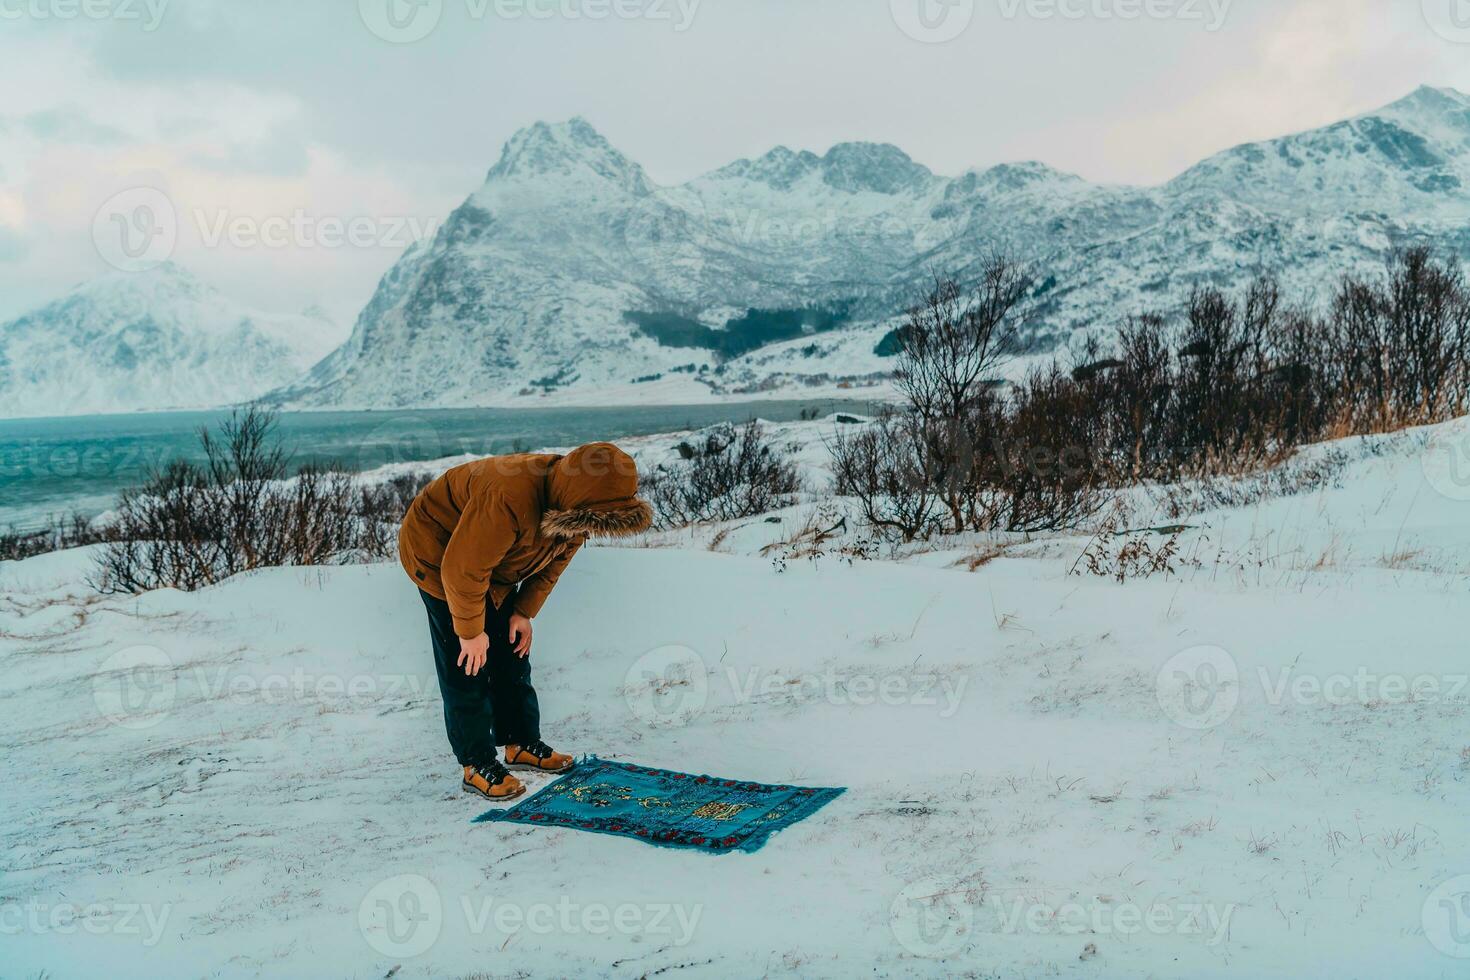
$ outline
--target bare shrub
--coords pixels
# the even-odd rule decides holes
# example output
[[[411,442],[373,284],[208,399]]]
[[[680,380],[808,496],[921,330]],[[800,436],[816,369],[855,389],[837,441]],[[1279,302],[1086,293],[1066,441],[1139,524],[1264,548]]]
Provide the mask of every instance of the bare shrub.
[[[1097,417],[1097,466],[1119,485],[1249,470],[1277,459],[1298,440],[1286,431],[1287,420],[1300,429],[1304,415],[1298,408],[1304,403],[1292,386],[1301,379],[1298,371],[1278,370],[1271,351],[1274,340],[1290,335],[1279,287],[1271,277],[1257,277],[1238,302],[1214,287],[1199,287],[1189,295],[1181,326],[1172,329],[1162,315],[1148,314],[1130,319],[1119,331],[1115,356],[1099,360],[1096,350],[1083,351],[1089,362],[1071,372]],[[1299,331],[1295,339],[1305,342],[1315,335]]]
[[[681,444],[679,461],[659,466],[642,477],[645,493],[654,508],[659,526],[670,529],[697,523],[730,521],[763,514],[789,505],[801,488],[798,471],[789,454],[770,444],[760,423],[753,420],[739,427],[725,423],[712,429],[701,442]]]
[[[274,415],[253,407],[234,414],[220,426],[220,435],[201,429],[204,464],[175,460],[154,473],[143,485],[124,492],[108,532],[109,542],[98,558],[94,584],[105,592],[139,592],[165,587],[193,591],[250,569],[285,565],[306,566],[388,557],[396,540],[396,526],[416,490],[414,477],[363,489],[351,475],[308,464],[291,475],[289,458],[278,439]]]
[[[968,292],[953,279],[937,279],[898,330],[899,354],[897,384],[908,400],[904,408],[859,431],[839,434],[830,446],[838,492],[856,499],[870,528],[908,541],[964,531],[1028,531],[1070,526],[1095,509],[1100,472],[1096,464],[1096,425],[1084,386],[1054,369],[1033,374],[1009,399],[1001,394],[995,375],[1002,368],[1028,318],[1034,277],[1030,270],[1001,254],[986,261],[977,285]]]
[[[1338,415],[1339,394],[1331,365],[1333,344],[1328,323],[1310,309],[1304,306],[1286,310],[1270,327],[1269,347],[1271,362],[1263,377],[1260,395],[1276,407],[1275,423],[1278,437],[1285,446],[1296,446],[1329,436]]]
[[[926,434],[924,424],[912,413],[884,415],[869,426],[839,428],[830,446],[837,494],[857,499],[866,524],[883,533],[896,535],[906,542],[926,538],[942,529],[946,509],[941,494],[941,478],[947,464],[933,453],[933,440]]]
[[[907,402],[900,412],[859,433],[841,435],[831,446],[839,492],[856,497],[870,526],[907,540],[968,530],[1042,531],[1073,527],[1096,511],[1111,488],[1188,480],[1223,498],[1321,483],[1332,477],[1330,465],[1249,486],[1222,480],[1269,471],[1309,442],[1444,421],[1470,411],[1470,290],[1457,258],[1420,247],[1396,255],[1380,280],[1345,276],[1327,313],[1287,302],[1273,276],[1260,275],[1236,298],[1207,285],[1192,291],[1176,327],[1157,313],[1131,318],[1110,349],[1092,337],[1083,344],[1073,370],[1039,369],[1005,392],[992,383],[1028,315],[1032,274],[1004,257],[992,257],[972,293],[947,278],[934,281],[896,335],[900,350],[896,381]],[[1145,563],[1150,551],[1143,545],[1122,559]]]
[[[1095,408],[1103,442],[1102,448],[1111,462],[1115,477],[1124,482],[1134,482],[1157,474],[1168,465],[1166,447],[1169,427],[1169,411],[1174,388],[1170,339],[1163,317],[1156,315],[1146,315],[1130,319],[1120,330],[1117,338],[1118,356],[1101,359],[1095,340],[1085,352],[1086,362],[1071,373]]]
[[[434,474],[425,471],[396,476],[377,484],[360,487],[356,510],[359,521],[359,533],[356,546],[362,557],[369,560],[385,560],[397,555],[399,527],[409,507],[417,496],[434,478]]]
[[[896,336],[899,347],[895,381],[917,423],[901,435],[924,438],[926,444],[918,454],[930,484],[948,512],[948,530],[955,533],[988,522],[990,515],[977,512],[979,467],[984,468],[983,456],[993,448],[999,434],[998,376],[1034,309],[1028,298],[1036,280],[1032,270],[1000,252],[986,258],[976,284],[967,290],[956,279],[937,277],[918,303],[911,309]]]
[[[1180,328],[1172,331],[1158,314],[1135,318],[1119,331],[1115,353],[1089,343],[1073,376],[1096,406],[1103,425],[1101,444],[1106,464],[1119,484],[1245,474],[1276,465],[1305,443],[1443,421],[1470,410],[1470,293],[1457,260],[1419,247],[1394,256],[1381,280],[1345,276],[1325,316],[1304,304],[1288,304],[1271,276],[1258,277],[1237,301],[1210,286],[1192,292]]]
[[[75,512],[63,518],[51,517],[41,528],[21,529],[13,525],[0,532],[0,561],[20,560],[56,551],[99,543],[108,539],[107,527],[95,525],[82,514]]]
[[[1274,407],[1261,397],[1261,383],[1268,369],[1267,338],[1280,308],[1279,288],[1273,280],[1264,277],[1252,283],[1242,303],[1237,303],[1215,288],[1195,289],[1188,302],[1176,367],[1169,441],[1173,462],[1185,471],[1215,471],[1250,467],[1266,459],[1275,444]]]
[[[974,530],[1000,529],[1012,532],[1034,532],[1074,527],[1102,506],[1101,425],[1087,389],[1054,365],[1033,371],[1018,385],[1003,420],[1004,444],[996,454],[996,471],[980,484],[980,495],[995,499],[988,525]]]
[[[1465,413],[1470,406],[1470,292],[1458,259],[1452,256],[1437,257],[1431,248],[1420,246],[1395,255],[1381,281],[1347,276],[1338,290],[1331,313],[1326,348],[1343,428],[1356,433],[1383,432],[1406,426],[1433,423]]]

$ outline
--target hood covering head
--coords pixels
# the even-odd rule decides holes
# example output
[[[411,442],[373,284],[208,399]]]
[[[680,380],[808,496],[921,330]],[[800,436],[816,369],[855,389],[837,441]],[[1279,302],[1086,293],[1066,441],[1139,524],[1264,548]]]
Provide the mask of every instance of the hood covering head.
[[[647,503],[637,498],[638,478],[636,464],[628,454],[609,443],[594,443],[577,449],[557,461],[547,475],[548,505],[541,524],[542,533],[548,537],[566,539],[587,536],[628,536],[647,530],[652,520],[652,511]]]

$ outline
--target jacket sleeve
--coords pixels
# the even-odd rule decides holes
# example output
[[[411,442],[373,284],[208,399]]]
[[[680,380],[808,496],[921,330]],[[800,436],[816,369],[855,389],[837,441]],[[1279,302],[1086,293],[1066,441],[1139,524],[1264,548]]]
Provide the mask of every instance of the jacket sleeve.
[[[540,571],[522,583],[516,602],[516,611],[528,618],[534,618],[539,612],[555,586],[556,582],[571,560],[580,549],[582,542],[578,540],[567,544],[561,554]]]
[[[512,512],[496,491],[482,491],[471,498],[462,513],[445,551],[441,571],[441,578],[457,636],[470,640],[485,631],[486,597],[492,572],[515,542],[516,525]]]

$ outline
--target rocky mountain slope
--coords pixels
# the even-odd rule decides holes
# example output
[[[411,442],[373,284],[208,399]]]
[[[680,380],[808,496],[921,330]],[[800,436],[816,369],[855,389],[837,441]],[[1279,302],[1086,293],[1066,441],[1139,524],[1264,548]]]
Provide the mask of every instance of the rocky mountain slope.
[[[435,239],[411,249],[384,279],[346,344],[278,399],[289,405],[334,407],[513,404],[550,393],[560,400],[661,400],[831,385],[885,371],[874,345],[931,269],[963,274],[997,245],[1045,266],[1045,320],[1034,340],[1042,349],[1082,327],[1106,327],[1141,309],[1175,305],[1190,284],[1203,280],[1233,285],[1263,267],[1280,269],[1291,287],[1325,292],[1341,270],[1377,264],[1394,245],[1427,234],[1470,255],[1470,95],[1426,87],[1381,110],[1315,131],[1226,150],[1158,188],[1099,186],[1035,163],[1006,164],[950,178],[936,175],[891,145],[842,144],[822,156],[778,148],[756,160],[742,160],[680,186],[660,187],[583,120],[531,126],[511,139],[483,185],[454,212]]]

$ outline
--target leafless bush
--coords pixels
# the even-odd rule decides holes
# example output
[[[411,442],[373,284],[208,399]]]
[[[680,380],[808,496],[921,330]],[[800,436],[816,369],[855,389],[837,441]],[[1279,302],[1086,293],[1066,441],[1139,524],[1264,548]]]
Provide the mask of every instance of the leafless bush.
[[[1103,358],[1094,339],[1083,352],[1083,363],[1073,370],[1072,377],[1081,386],[1088,401],[1095,406],[1105,453],[1112,464],[1114,477],[1124,482],[1134,482],[1157,474],[1165,463],[1170,404],[1174,389],[1170,344],[1164,319],[1156,314],[1132,318],[1118,332],[1116,357]]]
[[[1281,307],[1279,289],[1271,278],[1260,278],[1251,284],[1242,302],[1237,303],[1215,288],[1196,289],[1189,299],[1176,365],[1169,443],[1174,463],[1187,471],[1202,468],[1209,470],[1252,467],[1265,460],[1276,445],[1275,406],[1263,398],[1262,382],[1268,372],[1267,339]]]
[[[1156,313],[1134,317],[1122,327],[1111,350],[1095,340],[1085,343],[1069,374],[1051,366],[1002,392],[993,381],[1026,317],[1033,274],[1004,257],[992,257],[973,292],[941,278],[926,292],[900,329],[897,383],[907,402],[898,414],[857,433],[842,435],[831,445],[839,492],[856,497],[870,526],[908,540],[968,530],[1042,531],[1076,526],[1098,509],[1111,487],[1190,481],[1232,495],[1238,490],[1220,479],[1261,473],[1284,462],[1305,443],[1447,420],[1470,409],[1470,290],[1457,260],[1419,247],[1395,256],[1382,280],[1345,277],[1327,314],[1286,301],[1275,278],[1262,274],[1237,298],[1211,286],[1193,290],[1176,327]]]
[[[684,443],[681,447],[681,461],[659,466],[642,478],[647,498],[652,502],[659,526],[666,528],[681,527],[696,523],[729,521],[758,515],[789,505],[801,486],[797,467],[785,452],[769,443],[759,422],[754,420],[741,426],[726,424],[714,428],[699,444]]]
[[[290,460],[279,440],[273,415],[252,407],[222,423],[220,436],[203,429],[199,437],[206,458],[202,465],[176,459],[156,472],[141,486],[124,492],[109,531],[109,543],[99,556],[94,583],[106,592],[139,592],[165,587],[192,591],[250,569],[288,565],[317,565],[387,557],[415,481],[409,478],[364,490],[351,475],[308,465],[290,474]]]
[[[1297,375],[1289,370],[1278,370],[1272,355],[1272,341],[1288,333],[1280,289],[1270,276],[1254,280],[1239,303],[1214,287],[1197,288],[1188,298],[1181,327],[1174,329],[1157,313],[1132,318],[1118,333],[1115,356],[1102,357],[1096,345],[1082,350],[1083,362],[1071,373],[1097,418],[1096,466],[1119,486],[1146,480],[1169,481],[1219,472],[1242,472],[1278,458],[1299,439],[1285,430],[1288,419],[1299,427],[1303,416],[1290,410],[1302,402],[1286,389]]]
[[[869,426],[839,428],[830,446],[837,494],[857,499],[866,524],[882,533],[898,535],[905,542],[926,538],[943,529],[946,510],[942,497],[942,475],[948,464],[933,452],[934,443],[915,414],[905,413],[884,415]]]
[[[1117,484],[1249,474],[1280,463],[1304,443],[1443,421],[1470,410],[1470,295],[1457,259],[1436,257],[1429,248],[1415,248],[1394,257],[1381,280],[1346,276],[1326,314],[1286,302],[1272,277],[1258,277],[1237,301],[1213,287],[1197,289],[1189,298],[1181,326],[1172,330],[1158,314],[1136,318],[1121,329],[1113,352],[1094,342],[1081,349],[1081,362],[1071,375],[1095,406],[1100,425],[1100,464]]]
[[[928,291],[909,312],[897,335],[899,349],[895,380],[915,421],[904,432],[893,431],[888,434],[925,440],[924,447],[911,447],[922,464],[929,491],[936,493],[947,513],[948,530],[955,533],[988,522],[989,515],[976,512],[982,498],[977,485],[986,455],[996,444],[1000,407],[995,393],[999,374],[1034,310],[1028,298],[1036,279],[1031,269],[1001,253],[987,257],[975,286],[966,288],[953,278],[936,277]],[[902,452],[889,454],[901,459]]]
[[[73,513],[65,518],[51,518],[40,528],[20,529],[13,525],[0,532],[0,561],[20,560],[51,552],[99,543],[108,539],[108,530],[104,527],[95,525],[81,513]]]
[[[1390,431],[1405,426],[1431,423],[1464,414],[1470,406],[1470,291],[1457,257],[1437,257],[1432,249],[1420,246],[1396,255],[1381,281],[1347,276],[1337,292],[1326,335],[1330,385],[1335,391],[1341,427],[1355,433]]]
[[[1086,388],[1054,366],[1032,371],[1015,391],[1002,421],[1004,444],[996,454],[997,470],[981,483],[980,492],[997,501],[989,525],[974,530],[999,529],[1014,532],[1030,532],[1073,528],[1103,505],[1102,485],[1106,474],[1101,464],[1100,428],[1096,410]]]
[[[954,280],[938,279],[913,309],[899,332],[898,386],[908,400],[903,409],[859,431],[839,434],[831,445],[838,492],[858,499],[866,522],[876,530],[910,541],[942,533],[997,530],[1027,531],[1069,526],[1096,508],[1098,469],[1094,463],[1095,423],[1082,385],[1054,370],[1035,373],[1008,399],[999,394],[996,378],[1027,318],[1034,277],[1030,270],[1002,255],[988,259],[976,288],[967,292]]]
[[[369,560],[382,560],[397,556],[398,529],[408,509],[417,496],[433,479],[434,475],[426,471],[392,477],[381,483],[360,487],[355,513],[359,520],[359,535],[356,546],[363,557]]]

